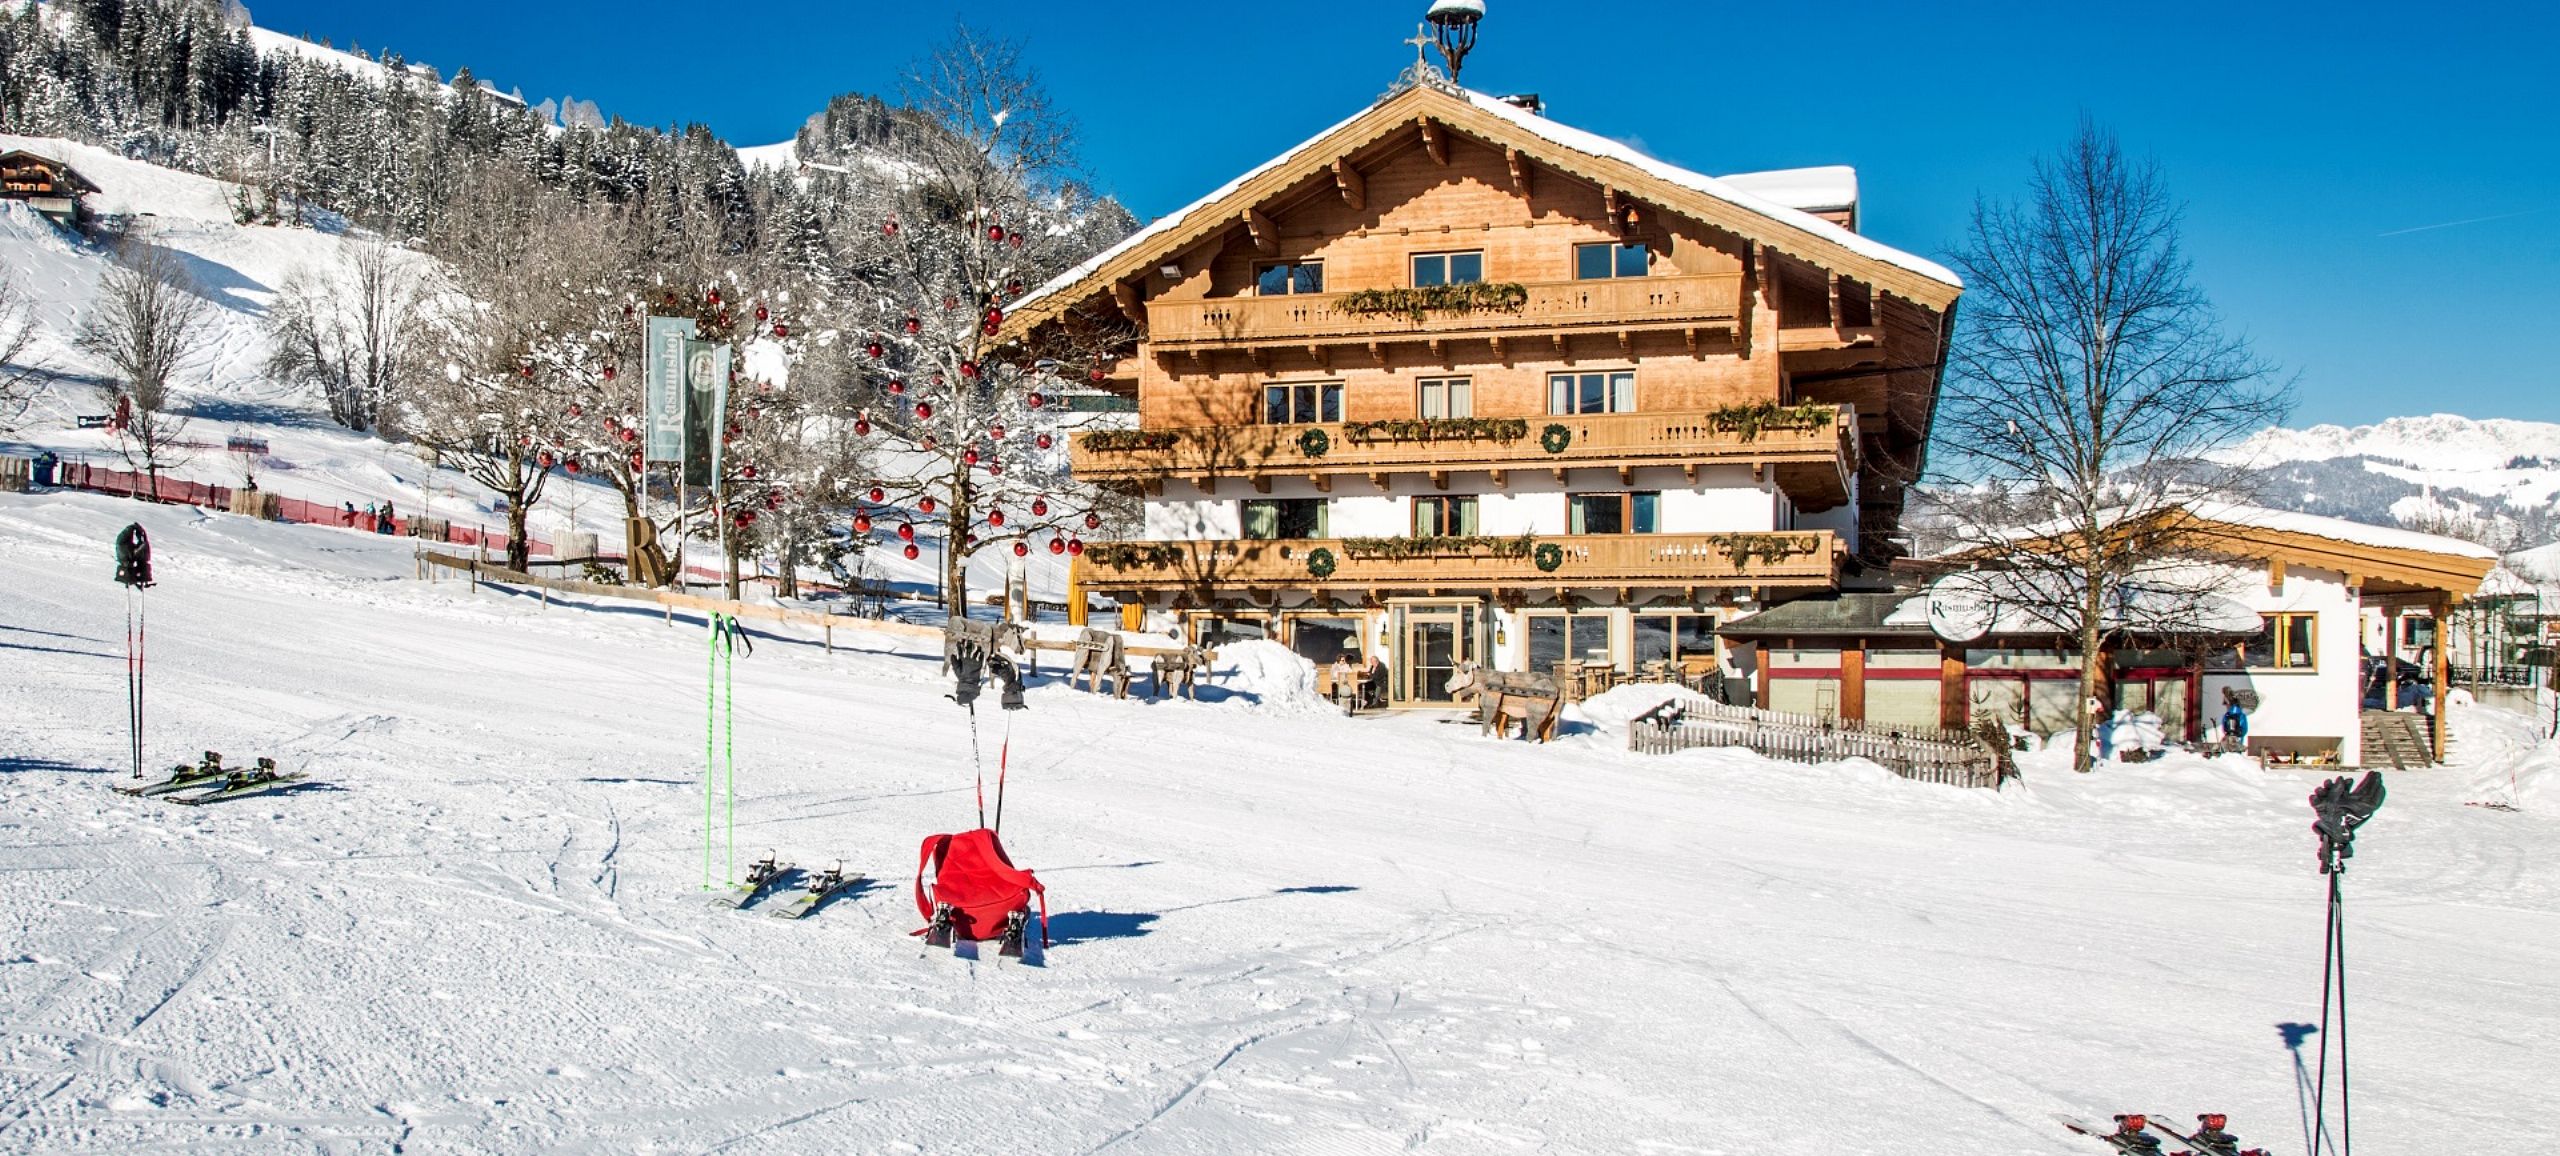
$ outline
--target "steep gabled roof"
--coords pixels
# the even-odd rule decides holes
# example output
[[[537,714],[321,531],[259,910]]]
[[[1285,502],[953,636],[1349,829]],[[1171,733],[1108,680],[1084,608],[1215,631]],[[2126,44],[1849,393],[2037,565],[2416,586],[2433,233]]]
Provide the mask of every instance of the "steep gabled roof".
[[[1961,280],[1946,268],[1735,185],[1645,156],[1624,144],[1555,122],[1493,97],[1469,91],[1461,95],[1420,84],[1395,93],[1246,173],[1035,289],[1011,309],[1005,332],[1014,337],[1121,282],[1141,276],[1158,262],[1238,223],[1240,215],[1321,172],[1328,165],[1426,118],[1489,144],[1511,147],[1550,168],[1609,186],[1826,269],[1854,277],[1934,310],[1944,311],[1961,292]]]

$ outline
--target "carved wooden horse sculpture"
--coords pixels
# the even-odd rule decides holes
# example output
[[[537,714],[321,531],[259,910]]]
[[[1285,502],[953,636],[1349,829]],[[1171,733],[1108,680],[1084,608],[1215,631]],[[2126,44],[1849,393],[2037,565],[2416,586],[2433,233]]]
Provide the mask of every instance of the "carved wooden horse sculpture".
[[[1068,674],[1068,685],[1073,688],[1079,679],[1090,679],[1087,689],[1100,694],[1106,677],[1112,682],[1116,698],[1127,698],[1130,674],[1126,661],[1125,640],[1115,632],[1091,628],[1082,630],[1075,644],[1076,650],[1074,665]]]
[[[1199,672],[1207,667],[1209,660],[1203,647],[1191,645],[1176,651],[1156,655],[1151,662],[1150,700],[1172,693],[1196,701],[1196,682]]]
[[[1483,669],[1478,663],[1461,663],[1446,685],[1450,696],[1458,701],[1476,698],[1480,725],[1485,732],[1508,738],[1510,722],[1519,722],[1523,728],[1523,737],[1545,742],[1553,738],[1561,719],[1562,695],[1551,675],[1497,672]]]

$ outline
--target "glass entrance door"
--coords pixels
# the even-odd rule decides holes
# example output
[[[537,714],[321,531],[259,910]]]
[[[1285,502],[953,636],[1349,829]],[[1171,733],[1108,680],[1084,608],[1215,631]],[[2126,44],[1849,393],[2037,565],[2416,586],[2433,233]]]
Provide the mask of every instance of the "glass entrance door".
[[[1403,609],[1402,668],[1397,673],[1398,700],[1415,705],[1445,705],[1454,703],[1446,688],[1460,663],[1476,659],[1473,636],[1475,611],[1472,605],[1417,605]]]

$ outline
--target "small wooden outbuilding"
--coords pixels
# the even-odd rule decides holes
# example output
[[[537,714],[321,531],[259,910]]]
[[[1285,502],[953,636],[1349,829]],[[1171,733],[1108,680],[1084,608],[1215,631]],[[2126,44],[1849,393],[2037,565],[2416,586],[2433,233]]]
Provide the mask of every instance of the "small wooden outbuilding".
[[[83,213],[80,197],[99,191],[98,187],[63,161],[23,149],[0,152],[0,198],[25,202],[38,213],[59,224],[75,223]]]

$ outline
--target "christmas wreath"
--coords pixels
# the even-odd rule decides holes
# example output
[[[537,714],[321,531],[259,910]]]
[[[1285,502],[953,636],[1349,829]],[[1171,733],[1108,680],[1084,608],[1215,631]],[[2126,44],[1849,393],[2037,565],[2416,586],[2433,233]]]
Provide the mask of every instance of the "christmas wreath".
[[[1297,440],[1297,445],[1303,455],[1312,458],[1324,456],[1330,449],[1330,436],[1321,428],[1310,428],[1302,433]]]
[[[1542,449],[1551,454],[1561,454],[1571,445],[1572,437],[1570,429],[1562,423],[1549,423],[1543,429],[1539,438]]]
[[[1307,554],[1307,567],[1311,575],[1319,580],[1330,577],[1337,569],[1336,557],[1329,548],[1317,547]]]
[[[1551,573],[1558,569],[1563,564],[1564,556],[1561,547],[1554,543],[1540,543],[1535,548],[1532,555],[1533,563],[1540,572]]]

